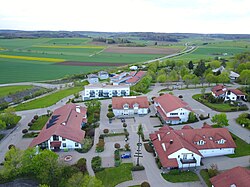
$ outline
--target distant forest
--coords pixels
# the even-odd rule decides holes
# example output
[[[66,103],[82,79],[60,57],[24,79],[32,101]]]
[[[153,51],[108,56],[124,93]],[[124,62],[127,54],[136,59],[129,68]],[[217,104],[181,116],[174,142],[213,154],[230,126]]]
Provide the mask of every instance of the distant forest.
[[[108,43],[112,43],[113,41],[117,41],[117,38],[137,38],[140,40],[164,41],[169,42],[177,42],[182,39],[189,38],[197,37],[218,38],[229,40],[240,39],[250,39],[250,34],[208,34],[186,33],[165,33],[143,32],[101,32],[79,31],[31,31],[11,30],[0,30],[0,38],[4,39],[19,38],[94,38],[95,41],[108,38]],[[116,43],[129,43],[129,41],[125,39],[120,41]]]

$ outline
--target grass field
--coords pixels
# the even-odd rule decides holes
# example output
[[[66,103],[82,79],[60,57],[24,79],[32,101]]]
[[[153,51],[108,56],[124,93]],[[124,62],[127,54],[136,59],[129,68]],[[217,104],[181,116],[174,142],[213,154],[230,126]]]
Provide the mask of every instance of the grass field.
[[[28,89],[30,89],[34,86],[28,85],[22,85],[18,86],[8,86],[0,87],[0,97],[3,97],[8,95],[11,94],[21,91]]]
[[[237,146],[235,150],[235,154],[229,155],[227,155],[228,157],[233,158],[239,157],[246,156],[250,155],[250,144],[247,143],[243,140],[234,134],[231,133],[232,136],[236,145]]]
[[[173,170],[168,173],[164,174],[162,172],[162,177],[166,180],[173,183],[184,182],[190,182],[199,181],[199,177],[194,172],[190,171],[184,171],[180,172],[177,170]]]
[[[43,116],[39,116],[39,117],[35,122],[29,129],[30,130],[41,130],[44,126],[48,120],[49,118],[49,116],[47,115],[41,115]]]
[[[16,111],[29,110],[33,109],[42,108],[48,107],[56,103],[62,99],[66,97],[75,93],[77,93],[81,91],[82,89],[82,87],[73,87],[75,88],[70,88],[63,90],[61,90],[52,94],[48,95],[44,97],[39,98],[25,103],[23,103],[15,107],[15,109]]]
[[[132,180],[132,178],[131,169],[133,164],[131,163],[123,163],[118,167],[110,168],[106,168],[102,171],[98,172],[95,174],[97,178],[97,179],[101,180],[104,186],[107,187],[113,187],[122,182]]]

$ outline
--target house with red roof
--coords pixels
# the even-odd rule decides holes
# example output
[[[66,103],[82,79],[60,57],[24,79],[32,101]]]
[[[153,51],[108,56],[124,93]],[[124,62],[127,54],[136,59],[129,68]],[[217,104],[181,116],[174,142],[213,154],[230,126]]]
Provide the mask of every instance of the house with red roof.
[[[159,117],[167,124],[177,124],[188,121],[189,113],[193,111],[192,110],[188,105],[188,104],[179,98],[170,94],[164,94],[154,99],[154,106],[156,110]]]
[[[138,71],[135,75],[126,81],[126,84],[130,85],[134,85],[140,81],[142,77],[144,77],[146,75],[146,71]]]
[[[148,114],[149,110],[149,104],[148,100],[146,96],[133,96],[129,97],[113,97],[112,100],[112,105],[113,111],[116,117],[127,116],[141,115],[145,115]]]
[[[212,95],[216,98],[224,98],[225,101],[236,101],[241,99],[244,100],[246,99],[246,97],[244,93],[238,89],[228,89],[223,85],[216,85],[216,86],[212,88]]]
[[[73,149],[82,147],[82,142],[85,136],[85,131],[81,130],[81,128],[87,121],[87,108],[83,107],[71,103],[63,106],[55,110],[52,115],[47,122],[36,138],[34,138],[29,147],[39,147],[42,149],[58,150],[63,149]]]
[[[191,127],[185,126],[180,130],[175,130],[168,126],[164,126],[154,133],[150,134],[150,138],[157,156],[162,164],[163,169],[183,168],[200,166],[201,160],[202,158],[225,155],[233,154],[236,146],[229,132],[226,128],[213,128],[207,124],[200,129],[194,129]]]
[[[239,167],[235,167],[222,173],[217,175],[217,176],[211,178],[210,180],[212,184],[212,187],[249,187],[250,185],[250,170],[246,168],[238,166]]]

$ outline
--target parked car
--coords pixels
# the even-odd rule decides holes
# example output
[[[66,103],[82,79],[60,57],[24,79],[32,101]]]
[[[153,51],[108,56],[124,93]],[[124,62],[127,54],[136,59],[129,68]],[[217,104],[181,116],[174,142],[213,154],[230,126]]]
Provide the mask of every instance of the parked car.
[[[125,118],[121,118],[121,121],[122,123],[125,122]]]
[[[131,158],[131,153],[124,153],[121,155],[121,159]]]

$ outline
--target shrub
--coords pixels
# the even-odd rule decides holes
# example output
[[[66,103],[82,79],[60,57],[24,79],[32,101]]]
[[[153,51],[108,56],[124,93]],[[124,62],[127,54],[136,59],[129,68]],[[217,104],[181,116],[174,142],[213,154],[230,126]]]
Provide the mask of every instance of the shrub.
[[[152,147],[149,143],[144,143],[144,148],[145,148],[147,152],[151,153],[155,152],[154,151]]]
[[[28,124],[29,128],[30,127],[34,124],[30,122]]]
[[[162,165],[158,157],[156,158],[155,159],[156,163],[159,169],[161,169]]]
[[[36,115],[32,118],[36,120],[38,119],[38,115]]]
[[[105,129],[104,128],[103,133],[108,134],[109,133],[109,129]]]
[[[111,108],[109,108],[108,111],[111,112],[114,110]]]
[[[112,108],[112,104],[110,104],[109,103],[108,108]]]
[[[94,137],[95,133],[95,129],[93,128],[91,128],[86,131],[86,136],[93,137]]]
[[[146,182],[141,183],[141,187],[150,187],[150,184],[149,183],[145,181]]]
[[[33,119],[31,121],[32,123],[36,123],[34,122],[37,120]]]
[[[22,132],[24,134],[28,133],[28,130],[27,129],[23,129]]]
[[[97,156],[93,157],[93,158],[91,162],[91,165],[94,172],[97,172],[102,170],[105,169],[101,167],[101,165],[102,161],[100,156]]]
[[[127,124],[125,123],[123,123],[123,128],[126,128],[127,126]]]
[[[119,149],[121,147],[119,143],[115,143],[114,147],[117,149]]]
[[[86,173],[87,172],[86,159],[84,158],[80,158],[75,165],[81,172]]]
[[[108,112],[107,115],[108,118],[110,119],[114,117],[115,116],[113,112]]]
[[[125,144],[125,145],[124,147],[127,152],[128,150],[129,152],[130,148],[129,144]]]
[[[218,168],[216,164],[212,164],[210,169],[208,169],[208,174],[210,178],[214,177],[215,176],[219,173],[218,170]]]
[[[99,139],[99,141],[96,145],[96,152],[103,152],[104,150],[104,148],[105,144],[104,139]]]
[[[134,171],[140,171],[145,169],[144,166],[140,166],[142,165],[138,166],[133,166],[131,170]]]
[[[15,145],[11,144],[8,146],[9,151],[11,148],[15,148]]]

